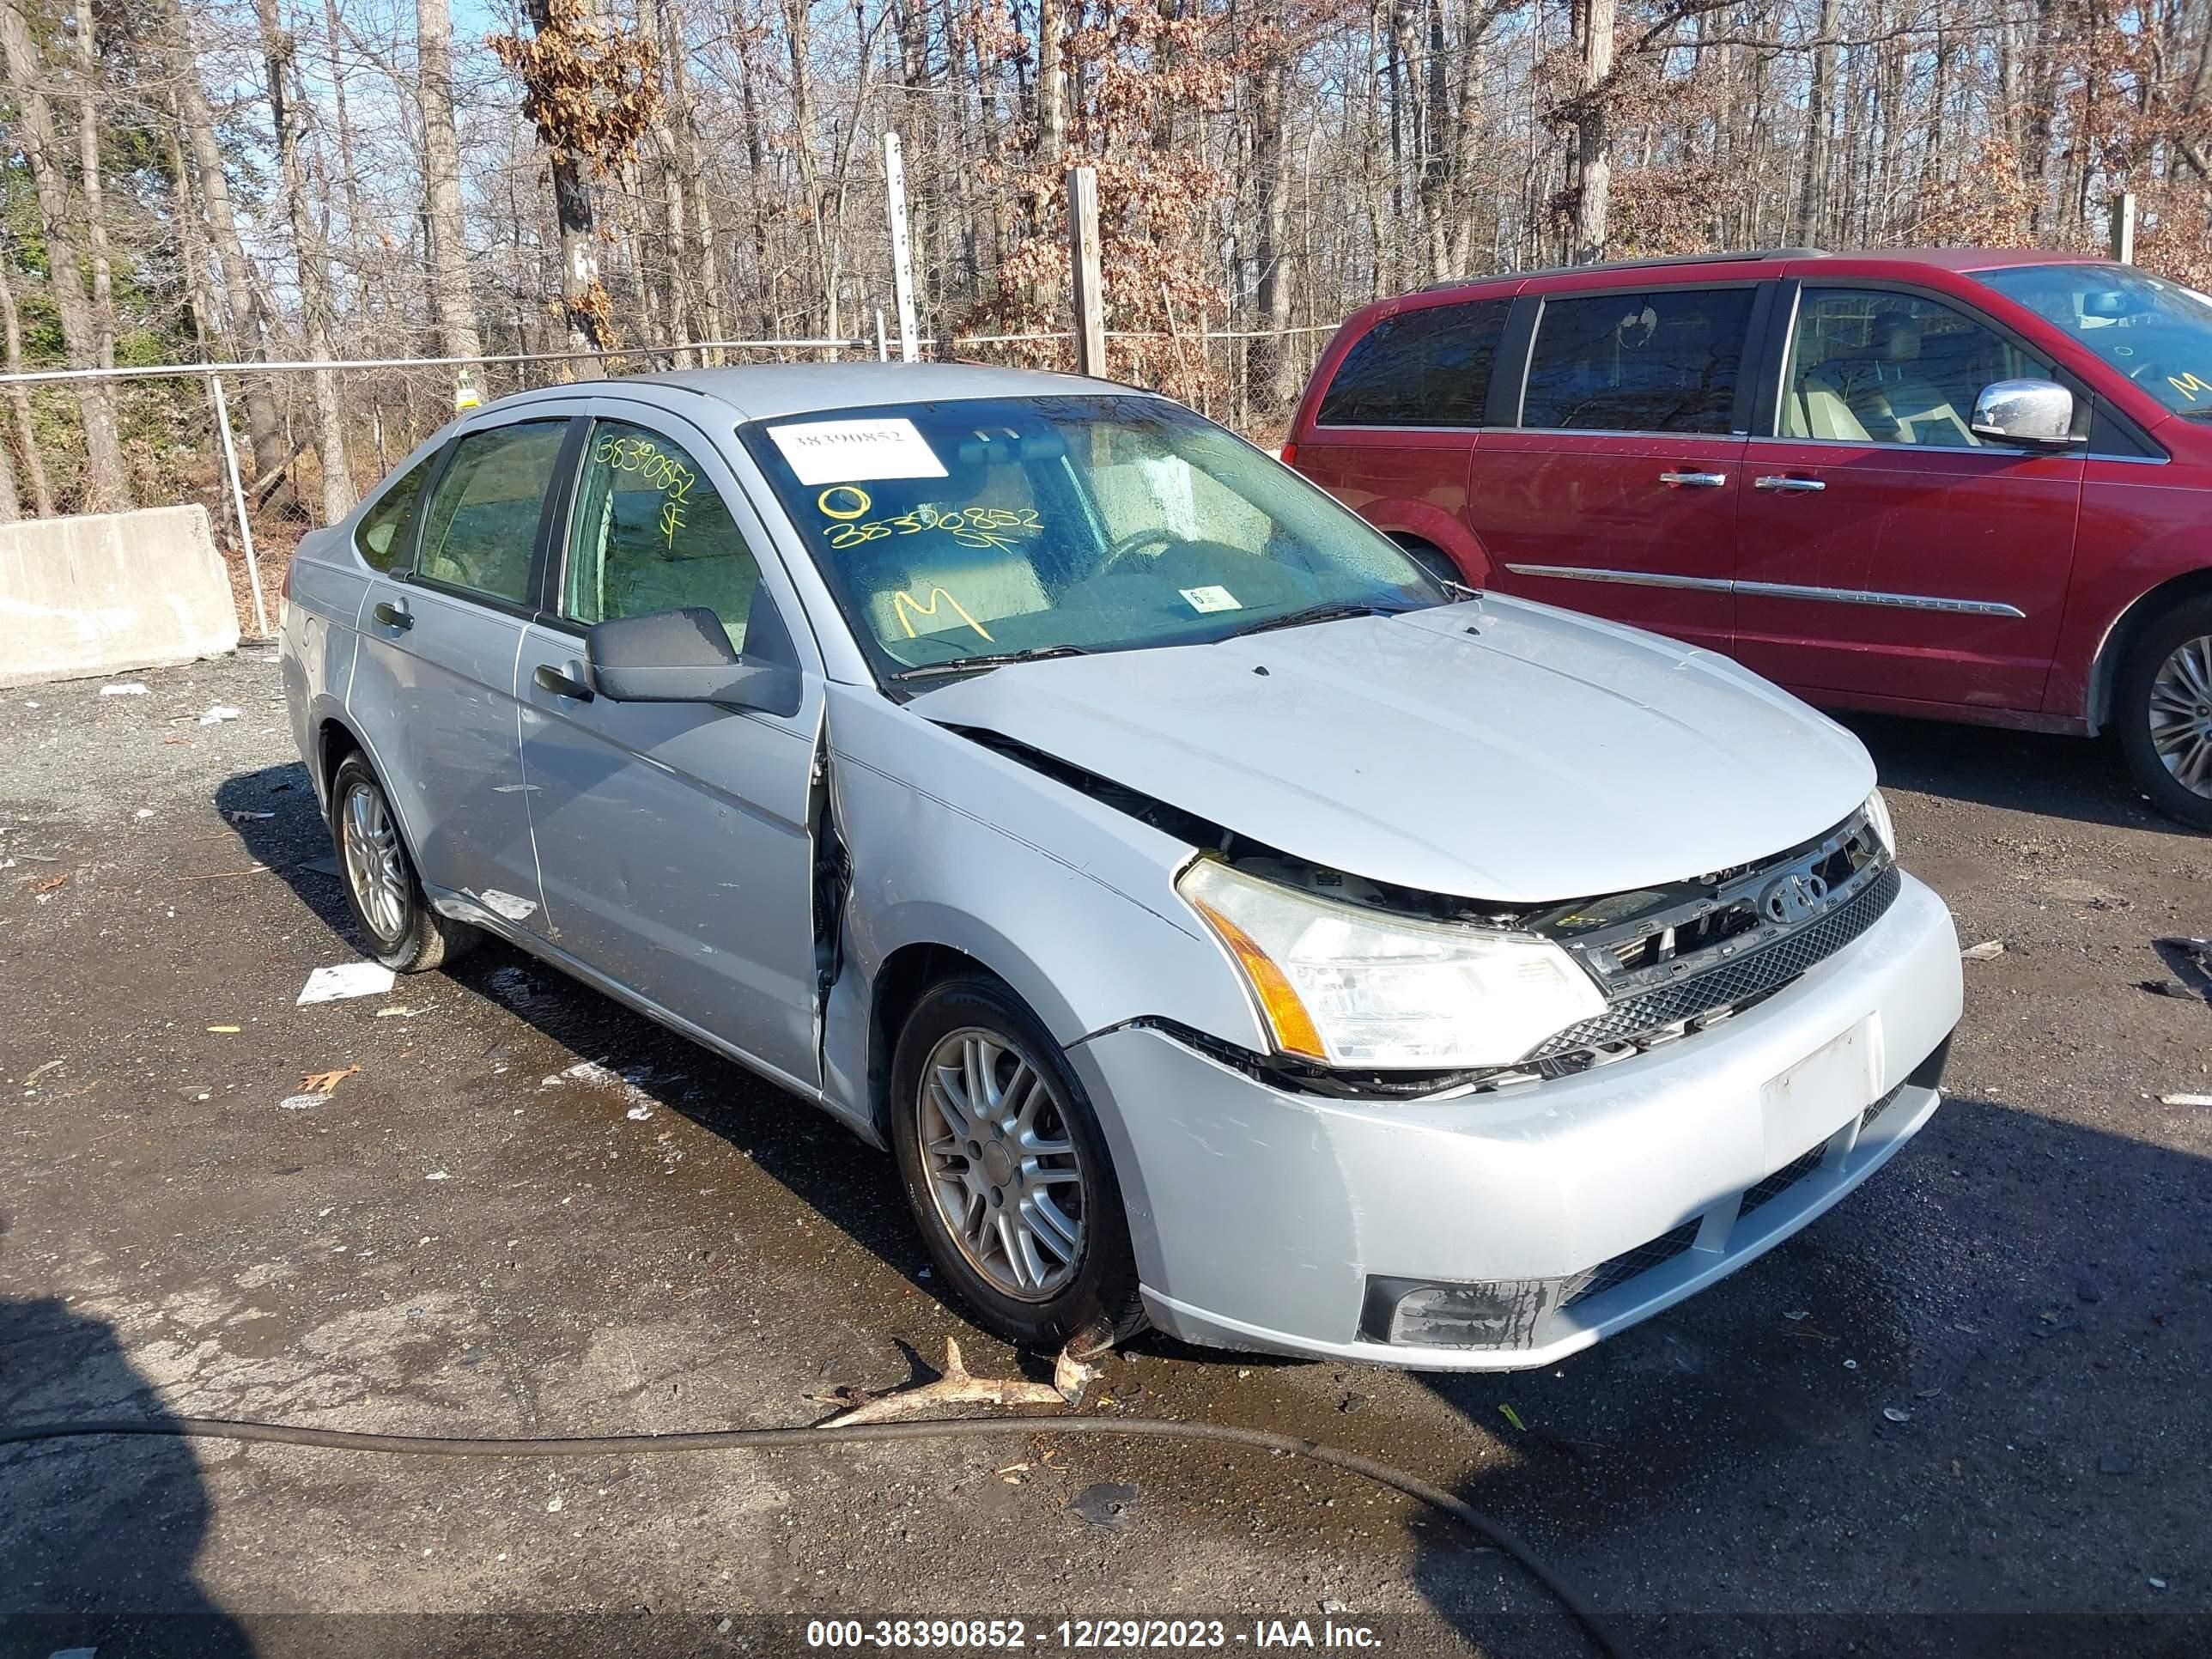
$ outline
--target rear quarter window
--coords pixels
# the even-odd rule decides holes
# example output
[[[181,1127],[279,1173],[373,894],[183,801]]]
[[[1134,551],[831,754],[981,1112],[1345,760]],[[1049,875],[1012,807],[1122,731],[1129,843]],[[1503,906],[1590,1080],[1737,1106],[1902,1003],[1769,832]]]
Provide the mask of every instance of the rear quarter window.
[[[1316,416],[1319,425],[1338,426],[1460,427],[1481,425],[1495,359],[1511,301],[1503,299],[1427,307],[1400,313],[1376,324],[1352,347],[1336,369]]]
[[[380,572],[389,572],[398,550],[400,538],[440,452],[434,453],[394,482],[366,509],[355,526],[354,540],[356,550],[366,562]]]

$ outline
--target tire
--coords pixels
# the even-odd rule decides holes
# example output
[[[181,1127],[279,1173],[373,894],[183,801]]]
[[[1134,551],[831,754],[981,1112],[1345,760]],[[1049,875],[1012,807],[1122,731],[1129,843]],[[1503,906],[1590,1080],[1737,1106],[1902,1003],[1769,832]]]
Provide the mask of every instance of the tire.
[[[1018,1346],[1055,1351],[1073,1340],[1085,1349],[1105,1346],[1143,1328],[1137,1274],[1118,1185],[1092,1107],[1063,1054],[1030,1010],[1000,981],[962,976],[927,990],[906,1020],[895,1050],[890,1088],[891,1137],[902,1184],[937,1272],[985,1328]],[[990,1073],[986,1110],[969,1118],[964,1139],[951,1132],[975,1095],[970,1084],[979,1069]]]
[[[1433,577],[1444,583],[1464,586],[1479,586],[1469,582],[1450,556],[1427,541],[1407,536],[1395,538],[1401,550]]]
[[[441,915],[429,905],[380,780],[364,757],[357,750],[343,759],[333,778],[331,793],[331,822],[342,886],[370,957],[399,973],[435,969],[459,957],[481,940],[476,927]]]
[[[2149,623],[2133,642],[2115,686],[2113,716],[2122,749],[2136,782],[2161,813],[2198,829],[2212,830],[2212,594],[2177,604]]]

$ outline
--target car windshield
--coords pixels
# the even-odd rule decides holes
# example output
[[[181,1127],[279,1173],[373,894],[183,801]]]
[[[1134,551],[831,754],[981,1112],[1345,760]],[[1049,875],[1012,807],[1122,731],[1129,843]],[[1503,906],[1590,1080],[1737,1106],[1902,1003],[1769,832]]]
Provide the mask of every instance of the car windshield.
[[[2047,319],[2174,410],[2196,419],[2212,414],[2212,298],[2133,267],[2097,262],[2007,267],[1976,272],[1976,279]]]
[[[833,410],[748,424],[740,432],[881,673],[957,672],[957,665],[1014,656],[1205,642],[1267,625],[1437,605],[1447,592],[1393,543],[1267,455],[1197,415],[1157,397],[1113,394],[914,403]]]

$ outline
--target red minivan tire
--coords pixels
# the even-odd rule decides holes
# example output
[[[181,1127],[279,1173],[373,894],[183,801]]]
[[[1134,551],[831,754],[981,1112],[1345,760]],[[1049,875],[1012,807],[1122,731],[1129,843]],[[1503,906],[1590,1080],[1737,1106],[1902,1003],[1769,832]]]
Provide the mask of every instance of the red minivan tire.
[[[2135,781],[2161,813],[2196,828],[2212,830],[2212,593],[2177,603],[2148,623],[2133,641],[2115,685],[2112,719]]]

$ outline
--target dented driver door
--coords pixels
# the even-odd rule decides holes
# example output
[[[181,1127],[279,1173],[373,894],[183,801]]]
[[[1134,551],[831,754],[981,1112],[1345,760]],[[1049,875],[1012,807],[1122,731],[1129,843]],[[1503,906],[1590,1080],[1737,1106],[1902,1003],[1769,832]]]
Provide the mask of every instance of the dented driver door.
[[[823,705],[819,670],[796,605],[763,528],[708,438],[653,408],[598,398],[544,604],[526,633],[517,679],[523,762],[552,945],[580,963],[811,1094],[818,1085],[811,887],[815,750]],[[714,610],[741,651],[746,636],[785,623],[803,666],[800,706],[786,714],[700,704],[617,702],[592,692],[584,663],[584,630],[593,622],[692,605]]]

